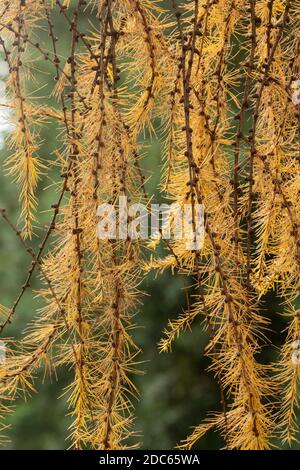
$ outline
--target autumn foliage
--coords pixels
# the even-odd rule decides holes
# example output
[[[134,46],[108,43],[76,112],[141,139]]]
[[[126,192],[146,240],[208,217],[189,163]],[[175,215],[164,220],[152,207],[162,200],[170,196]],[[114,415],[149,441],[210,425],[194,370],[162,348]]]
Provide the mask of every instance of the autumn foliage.
[[[0,212],[32,260],[25,282],[13,307],[1,307],[1,337],[7,344],[6,361],[0,364],[0,391],[3,434],[9,434],[4,421],[16,398],[34,390],[34,379],[40,367],[50,374],[59,366],[72,370],[73,380],[65,392],[73,420],[69,444],[77,449],[127,449],[134,416],[134,403],[138,393],[134,381],[142,355],[132,339],[136,314],[143,296],[139,286],[149,270],[178,272],[182,276],[194,279],[194,291],[188,310],[167,325],[158,348],[164,352],[170,351],[176,338],[200,317],[211,338],[205,350],[210,359],[209,372],[215,376],[222,398],[222,409],[213,411],[178,447],[191,448],[209,429],[216,428],[223,436],[228,449],[271,449],[274,436],[290,443],[298,437],[297,417],[300,368],[297,354],[300,347],[299,275],[300,253],[299,190],[300,108],[293,98],[294,84],[300,77],[300,2],[296,0],[171,0],[167,12],[158,1],[142,0],[55,0],[9,0],[0,6],[0,46],[9,70],[6,87],[13,129],[6,138],[10,154],[5,163],[5,173],[19,188],[20,219],[15,227],[4,208]],[[119,195],[126,195],[130,201],[149,203],[141,157],[145,152],[142,137],[146,131],[153,135],[158,127],[163,141],[161,189],[170,202],[205,206],[205,240],[202,249],[187,250],[184,241],[172,239],[165,246],[169,253],[162,259],[155,251],[161,240],[98,240],[96,207],[103,202],[117,203]],[[276,364],[262,364],[258,355],[268,339],[269,320],[262,309],[265,293],[276,289],[289,320],[287,332],[281,332],[283,346]],[[33,316],[21,340],[4,337],[35,272],[39,273],[44,287],[38,292],[45,306]],[[39,220],[37,186],[53,168],[62,178],[50,190],[57,196],[52,206],[52,219],[35,253],[31,240]],[[35,95],[30,88],[36,57],[53,70],[48,82],[53,83],[51,96]],[[41,155],[41,130],[52,121],[57,125],[55,159]],[[52,13],[59,12],[70,32],[69,57],[63,57]],[[82,30],[81,17],[88,13],[93,19],[89,30]],[[47,31],[48,42],[38,40],[42,31]],[[150,257],[145,256],[145,249],[152,249]]]

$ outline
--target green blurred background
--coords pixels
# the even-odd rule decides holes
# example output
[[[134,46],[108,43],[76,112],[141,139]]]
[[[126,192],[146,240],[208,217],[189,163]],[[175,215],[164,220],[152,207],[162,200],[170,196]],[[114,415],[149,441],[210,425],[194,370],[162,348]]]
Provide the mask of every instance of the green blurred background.
[[[136,404],[136,415],[135,428],[143,449],[171,449],[189,434],[192,426],[197,425],[209,411],[221,410],[219,391],[213,376],[205,371],[210,362],[204,356],[204,349],[208,339],[200,322],[196,322],[192,332],[186,332],[175,343],[171,354],[162,354],[158,352],[157,344],[169,319],[175,319],[185,307],[184,285],[181,276],[166,274],[157,276],[151,274],[144,280],[143,289],[146,294],[143,306],[136,318],[139,327],[135,334],[136,343],[143,349],[141,369],[146,373],[136,378],[141,398]],[[66,418],[67,410],[65,399],[60,397],[63,389],[70,381],[68,370],[59,370],[57,381],[42,380],[42,375],[36,379],[37,394],[33,394],[27,401],[17,400],[14,414],[9,419],[11,427],[9,434],[10,440],[7,449],[63,449],[69,446],[67,439],[69,418]],[[0,303],[8,307],[12,305],[25,278],[31,259],[23,252],[17,239],[1,220],[0,223]],[[151,177],[147,184],[148,193],[156,193],[156,202],[160,202],[161,197],[157,192],[160,175],[158,170],[161,166],[159,134],[157,138],[144,138],[148,149],[142,165]],[[5,172],[4,164],[7,152],[4,145],[1,149],[0,207],[5,207],[10,217],[17,221],[19,211],[18,202],[18,191],[14,183],[7,177],[3,176]],[[11,336],[19,336],[26,324],[34,316],[39,303],[32,293],[27,293],[17,311],[14,323],[7,332]],[[284,323],[279,315],[273,315],[281,310],[275,295],[269,295],[264,301],[265,314],[272,318],[270,339],[274,345],[279,346]],[[33,89],[40,89],[40,95],[48,96],[53,83],[53,72],[51,64],[41,64],[38,57],[33,57],[35,69]],[[57,200],[52,190],[44,190],[51,182],[51,177],[57,182],[58,178],[54,170],[47,181],[42,181],[39,190],[39,227],[49,220],[49,206]],[[41,150],[42,158],[53,161],[54,157],[52,153],[56,145],[55,136],[57,131],[52,123],[42,132],[43,144]],[[67,56],[69,45],[69,33],[60,14],[53,16],[60,51]],[[225,444],[216,433],[211,432],[199,442],[198,449],[217,449]],[[260,361],[271,361],[276,359],[276,348],[265,346]],[[88,28],[88,21],[93,20],[86,12],[81,19],[81,28]],[[41,31],[39,41],[48,42],[47,34]],[[6,130],[0,115],[0,134]],[[5,65],[0,63],[1,76],[5,73]],[[33,246],[37,246],[39,237],[34,237]],[[38,288],[38,280],[34,279],[33,287]],[[44,229],[38,228],[36,232],[39,236]],[[167,8],[170,2],[164,2]]]

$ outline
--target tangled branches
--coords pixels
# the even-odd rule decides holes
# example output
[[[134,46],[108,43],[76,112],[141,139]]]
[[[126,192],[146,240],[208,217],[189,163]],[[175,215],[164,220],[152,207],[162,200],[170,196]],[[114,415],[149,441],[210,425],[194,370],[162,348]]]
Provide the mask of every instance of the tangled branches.
[[[133,317],[140,301],[139,284],[149,269],[171,270],[194,278],[195,292],[191,308],[169,324],[159,345],[162,351],[168,351],[178,335],[200,317],[211,335],[206,351],[223,398],[223,409],[204,420],[179,447],[190,448],[210,429],[215,427],[221,432],[229,449],[269,449],[275,434],[291,443],[297,436],[297,391],[300,375],[300,367],[295,352],[300,343],[298,310],[300,249],[299,228],[299,141],[300,108],[293,98],[293,88],[300,72],[300,2],[285,0],[171,0],[169,12],[164,11],[159,3],[148,0],[52,1],[14,0],[6,2],[0,15],[0,46],[9,70],[7,85],[8,100],[12,110],[13,130],[7,138],[11,154],[6,162],[8,176],[14,178],[19,188],[20,218],[17,228],[3,209],[1,214],[32,259],[25,284],[11,309],[1,308],[1,334],[10,323],[35,271],[39,273],[44,286],[38,293],[44,305],[21,339],[7,344],[7,358],[0,368],[0,391],[3,415],[9,412],[11,403],[20,393],[32,390],[35,372],[42,366],[49,369],[68,365],[74,378],[66,391],[73,420],[70,437],[74,448],[118,449],[127,447],[134,415],[132,397],[138,393],[131,376],[136,372],[136,356],[139,352],[132,339]],[[144,260],[142,239],[100,240],[97,236],[97,208],[103,201],[117,206],[119,196],[126,196],[133,202],[148,201],[139,156],[143,150],[140,137],[146,131],[153,132],[157,120],[161,127],[164,172],[161,186],[168,199],[180,206],[191,204],[193,229],[197,204],[204,205],[205,240],[201,248],[187,249],[185,239],[172,239],[166,244],[170,254],[165,258],[151,257],[150,263]],[[262,313],[262,297],[273,288],[277,291],[291,321],[278,363],[265,365],[259,362],[259,354],[264,343],[269,321]],[[37,185],[54,167],[59,169],[61,180],[57,185],[57,201],[52,204],[53,216],[36,253],[31,247],[30,240],[38,220]],[[28,86],[36,57],[51,68],[54,84],[49,95],[55,98],[55,104],[43,96],[34,97]],[[41,155],[41,131],[52,121],[58,128],[54,163]],[[54,11],[59,12],[70,32],[67,58],[62,54],[53,19]],[[81,23],[82,14],[91,14],[93,29],[87,33]],[[35,39],[46,29],[48,36],[47,46]],[[282,405],[279,410],[274,407],[279,394]],[[56,243],[45,253],[51,239]]]

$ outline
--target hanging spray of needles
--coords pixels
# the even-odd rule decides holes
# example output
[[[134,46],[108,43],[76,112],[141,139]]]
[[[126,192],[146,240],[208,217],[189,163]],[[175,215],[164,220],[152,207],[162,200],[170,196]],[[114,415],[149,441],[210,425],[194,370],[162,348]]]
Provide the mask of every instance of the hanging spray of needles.
[[[228,449],[258,450],[271,448],[274,436],[290,443],[297,438],[298,389],[300,374],[300,312],[297,308],[300,266],[299,205],[300,100],[297,95],[300,74],[300,0],[170,0],[167,12],[159,1],[141,0],[40,0],[12,0],[3,2],[0,12],[0,46],[9,70],[5,86],[14,126],[7,138],[8,157],[4,164],[5,174],[18,186],[20,217],[15,225],[5,209],[1,209],[2,219],[17,237],[32,261],[25,282],[13,306],[0,309],[0,339],[6,343],[6,359],[0,362],[1,433],[6,434],[5,417],[17,397],[34,391],[34,379],[40,367],[48,371],[64,366],[72,371],[73,379],[66,392],[72,420],[70,439],[74,449],[128,449],[128,438],[132,435],[136,389],[134,381],[140,351],[132,339],[133,321],[143,295],[138,287],[149,270],[169,270],[194,279],[195,292],[188,311],[169,323],[158,346],[163,353],[169,351],[175,339],[199,317],[210,335],[206,351],[222,397],[222,410],[214,412],[177,446],[189,450],[209,429],[216,428],[223,436]],[[152,134],[158,121],[162,132],[162,192],[177,205],[204,206],[204,246],[189,251],[183,239],[172,239],[166,244],[170,254],[161,259],[154,251],[150,261],[145,261],[143,239],[98,239],[96,208],[103,203],[117,204],[120,195],[132,202],[149,203],[141,160],[144,132]],[[290,319],[278,363],[263,365],[258,358],[270,324],[261,308],[262,297],[275,288]],[[16,313],[36,271],[44,284],[38,293],[43,304],[21,339],[5,341],[6,328],[16,319]],[[51,170],[61,174],[54,196],[51,220],[35,252],[31,240],[39,220],[38,187]],[[32,92],[33,63],[36,59],[50,70],[48,84],[54,82],[48,98]],[[54,163],[41,154],[42,132],[52,122],[58,127]],[[64,56],[53,18],[58,14],[69,31],[68,56]],[[88,13],[93,20],[87,29],[81,18]],[[47,30],[47,46],[38,38]]]

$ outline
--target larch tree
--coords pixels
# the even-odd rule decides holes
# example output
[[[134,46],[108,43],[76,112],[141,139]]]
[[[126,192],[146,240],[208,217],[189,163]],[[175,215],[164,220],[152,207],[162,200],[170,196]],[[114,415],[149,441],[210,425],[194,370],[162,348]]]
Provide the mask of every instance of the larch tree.
[[[150,270],[170,270],[194,281],[194,291],[188,310],[167,325],[158,348],[164,352],[170,351],[176,338],[200,317],[210,339],[205,350],[210,360],[209,371],[214,375],[222,397],[222,409],[214,411],[177,446],[189,450],[209,429],[216,428],[223,436],[228,449],[257,450],[272,448],[274,435],[290,443],[297,438],[298,389],[300,374],[300,311],[298,307],[300,253],[299,157],[300,145],[300,2],[296,0],[170,0],[168,11],[156,0],[12,0],[2,2],[0,14],[0,47],[8,68],[6,91],[12,129],[7,135],[8,156],[3,169],[18,189],[20,216],[15,224],[3,207],[0,214],[32,259],[26,279],[13,306],[1,308],[1,336],[6,348],[6,359],[0,363],[0,385],[2,434],[7,435],[5,416],[10,413],[15,399],[34,390],[34,377],[41,368],[51,375],[58,366],[71,369],[73,378],[66,391],[72,422],[69,441],[75,449],[126,449],[131,435],[137,389],[134,378],[143,357],[133,340],[134,318],[144,297],[139,285]],[[126,196],[131,203],[151,204],[151,197],[145,189],[145,175],[141,158],[146,151],[142,136],[147,132],[152,136],[159,125],[162,143],[161,165],[163,173],[160,189],[173,204],[192,206],[190,223],[195,229],[197,205],[204,206],[204,246],[187,249],[186,240],[172,238],[164,244],[168,253],[162,258],[156,250],[163,236],[150,241],[130,237],[101,239],[97,235],[97,208],[104,203],[117,207],[120,196]],[[261,364],[259,354],[268,337],[269,321],[262,308],[262,298],[275,289],[289,321],[278,363]],[[33,316],[21,339],[6,338],[5,332],[37,272],[44,286],[37,292],[44,306]],[[62,177],[46,189],[53,194],[51,222],[41,236],[37,252],[31,246],[39,221],[38,186],[43,185],[51,170]],[[41,132],[52,122],[56,127],[54,159],[41,154]],[[49,94],[33,88],[36,60],[48,69]],[[59,13],[69,31],[68,56],[64,56],[52,15]],[[85,14],[92,18],[89,28],[81,22]]]

